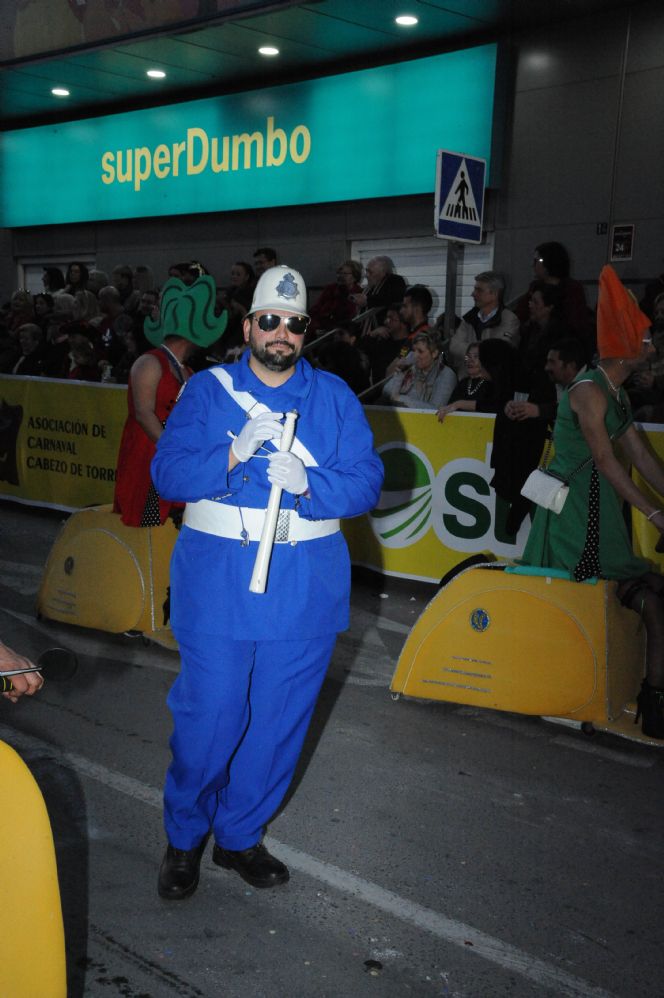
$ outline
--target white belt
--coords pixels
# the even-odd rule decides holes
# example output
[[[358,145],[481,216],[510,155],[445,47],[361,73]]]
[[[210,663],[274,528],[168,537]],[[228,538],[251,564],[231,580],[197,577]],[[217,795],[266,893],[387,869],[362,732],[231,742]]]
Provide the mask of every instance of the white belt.
[[[251,541],[260,542],[266,511],[262,509],[233,506],[209,500],[201,500],[195,503],[187,503],[182,522],[187,526],[198,531],[247,542]],[[295,510],[280,510],[278,519],[275,543],[294,543],[327,536],[340,531],[340,519],[306,520],[301,518]]]

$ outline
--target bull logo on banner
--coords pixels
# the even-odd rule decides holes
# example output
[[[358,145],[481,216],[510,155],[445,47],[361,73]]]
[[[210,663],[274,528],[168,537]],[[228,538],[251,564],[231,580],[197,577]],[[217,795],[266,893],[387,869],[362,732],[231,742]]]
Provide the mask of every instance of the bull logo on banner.
[[[17,440],[23,417],[23,407],[19,405],[10,405],[3,399],[0,403],[0,480],[16,486],[20,485],[17,462]]]

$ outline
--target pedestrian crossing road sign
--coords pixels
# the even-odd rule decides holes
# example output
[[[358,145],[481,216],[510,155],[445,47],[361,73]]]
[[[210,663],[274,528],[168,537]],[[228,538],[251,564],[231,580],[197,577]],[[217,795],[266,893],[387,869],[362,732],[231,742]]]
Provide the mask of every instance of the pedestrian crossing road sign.
[[[439,150],[437,154],[435,210],[435,233],[437,237],[463,242],[478,243],[482,242],[482,227],[486,165],[486,160],[444,150]]]

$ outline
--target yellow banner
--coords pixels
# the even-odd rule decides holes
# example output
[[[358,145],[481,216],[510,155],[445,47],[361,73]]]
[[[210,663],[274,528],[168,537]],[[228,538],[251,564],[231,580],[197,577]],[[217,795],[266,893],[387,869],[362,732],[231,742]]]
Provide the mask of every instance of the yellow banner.
[[[632,510],[632,536],[634,549],[637,554],[653,562],[660,572],[664,572],[664,554],[658,554],[655,550],[655,546],[661,535],[651,523],[638,510]],[[663,463],[664,461],[664,428],[659,424],[636,424],[644,441]],[[651,498],[655,506],[662,506],[662,498],[648,486],[637,472],[633,470],[632,477],[638,488]]]
[[[505,533],[506,504],[496,496],[490,485],[494,470],[490,467],[494,417],[470,414],[448,416],[442,424],[437,423],[436,414],[369,406],[366,410],[387,474],[378,507],[368,516],[344,522],[344,532],[350,544],[352,561],[388,574],[435,582],[467,556],[487,550],[499,558],[517,558],[522,554],[531,522],[527,517],[515,539]],[[664,558],[653,550],[660,534],[635,510],[633,519],[635,551],[663,568]],[[654,423],[641,428],[641,433],[664,461],[664,430]],[[635,471],[635,480],[640,488],[644,485]]]
[[[449,415],[441,425],[434,414],[384,407],[367,407],[366,412],[387,474],[378,508],[367,516],[344,522],[344,534],[348,538],[352,561],[388,574],[436,582],[451,568],[470,554],[489,550],[502,559],[521,555],[528,532],[528,520],[514,539],[505,533],[504,526],[507,509],[489,485],[494,472],[489,463],[493,433],[494,417],[477,414]]]
[[[371,514],[343,522],[353,562],[387,574],[434,582],[467,556],[487,550],[499,558],[516,558],[522,554],[531,521],[527,518],[515,539],[505,533],[506,506],[489,486],[494,472],[490,465],[494,417],[477,414],[453,414],[440,424],[433,413],[377,406],[365,410],[374,433],[376,446],[385,466],[386,478],[378,507]],[[117,454],[127,411],[126,387],[0,375],[0,497],[69,510],[112,502]],[[653,551],[659,534],[640,513],[633,513],[634,546],[637,553],[664,568],[664,557]],[[640,430],[655,452],[664,460],[664,428],[649,424]],[[635,472],[636,485],[647,490]]]
[[[51,506],[69,510],[112,502],[117,455],[123,426],[127,415],[126,386],[102,385],[71,381],[3,375],[0,379],[0,496],[37,505]]]

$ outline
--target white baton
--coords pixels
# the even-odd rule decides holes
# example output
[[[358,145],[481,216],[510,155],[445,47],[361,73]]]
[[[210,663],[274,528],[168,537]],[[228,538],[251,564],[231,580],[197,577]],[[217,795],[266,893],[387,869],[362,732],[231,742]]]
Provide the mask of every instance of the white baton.
[[[249,587],[250,592],[260,594],[265,593],[270,561],[274,544],[280,504],[283,488],[277,484],[272,484],[271,488],[263,527]],[[293,441],[295,430],[295,423],[298,416],[297,411],[293,410],[286,414],[283,433],[280,442],[280,451],[285,452],[290,450]]]

